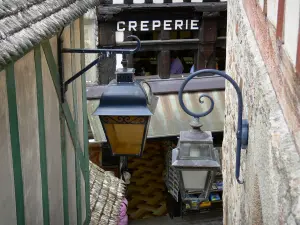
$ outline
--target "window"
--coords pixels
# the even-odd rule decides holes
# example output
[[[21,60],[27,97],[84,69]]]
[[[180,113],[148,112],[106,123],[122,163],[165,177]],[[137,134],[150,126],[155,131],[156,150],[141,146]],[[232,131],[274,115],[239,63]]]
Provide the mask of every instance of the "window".
[[[139,52],[135,54],[134,55],[133,61],[133,65],[136,71],[135,70],[135,75],[137,76],[156,75],[157,73],[157,55],[158,53],[154,51],[148,51],[146,52]]]

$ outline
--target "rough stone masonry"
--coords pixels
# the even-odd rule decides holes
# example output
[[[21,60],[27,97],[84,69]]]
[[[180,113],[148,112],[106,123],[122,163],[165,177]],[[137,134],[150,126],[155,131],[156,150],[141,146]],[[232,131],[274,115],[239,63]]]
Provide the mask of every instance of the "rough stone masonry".
[[[256,41],[241,1],[228,1],[227,55],[226,72],[236,80],[242,90],[244,102],[244,113],[243,117],[249,120],[249,144],[247,150],[242,150],[241,174],[245,183],[241,185],[235,181],[235,162],[237,107],[237,99],[235,91],[228,81],[226,85],[226,97],[225,122],[223,148],[223,159],[224,191],[223,195],[224,203],[224,225],[258,225],[262,224],[269,225],[276,225],[287,224],[292,225],[300,224],[300,158],[296,148],[295,143],[289,130],[278,101]]]

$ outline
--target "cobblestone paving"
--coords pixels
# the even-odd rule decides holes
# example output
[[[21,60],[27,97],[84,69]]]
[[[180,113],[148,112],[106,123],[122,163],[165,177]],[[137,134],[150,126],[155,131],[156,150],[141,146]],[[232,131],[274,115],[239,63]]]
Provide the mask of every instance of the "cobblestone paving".
[[[131,221],[130,220],[129,225],[197,225],[222,225],[222,212],[210,212],[208,213],[202,213],[185,216],[182,220],[182,218],[177,218],[171,219],[167,216],[159,217],[148,219],[139,220]]]

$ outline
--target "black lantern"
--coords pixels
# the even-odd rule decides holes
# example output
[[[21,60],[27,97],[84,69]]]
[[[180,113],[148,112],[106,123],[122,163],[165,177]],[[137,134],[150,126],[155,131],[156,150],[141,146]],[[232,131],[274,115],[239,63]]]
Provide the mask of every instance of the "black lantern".
[[[173,166],[180,171],[181,182],[183,185],[183,190],[180,192],[195,193],[201,194],[198,198],[204,199],[203,200],[208,198],[208,195],[215,177],[216,171],[220,171],[220,166],[218,150],[213,147],[213,140],[211,132],[205,132],[200,129],[201,126],[198,119],[196,119],[190,124],[192,127],[192,129],[188,131],[181,131],[179,140],[177,148],[172,150],[172,166]]]
[[[153,115],[157,104],[158,97],[152,95],[150,87],[148,93],[147,90],[143,85],[144,82],[140,82],[134,81],[133,75],[134,73],[134,69],[123,68],[116,71],[116,79],[108,85],[105,90],[101,95],[99,107],[95,111],[94,115],[99,116],[109,145],[114,156],[141,156],[144,148],[151,116]]]
[[[209,74],[218,75],[224,78],[231,83],[236,91],[237,95],[238,105],[238,114],[237,112],[238,119],[237,123],[236,144],[236,170],[235,172],[237,181],[240,185],[244,182],[240,179],[240,164],[241,150],[247,148],[248,144],[248,135],[249,127],[248,120],[242,118],[243,114],[243,102],[242,93],[237,83],[227,74],[221,71],[213,69],[205,69],[201,70],[195,72],[187,77],[182,84],[179,91],[179,102],[183,110],[189,115],[193,117],[198,119],[207,115],[212,112],[214,106],[214,102],[212,98],[208,95],[204,94],[200,95],[199,100],[202,104],[205,97],[209,99],[211,104],[209,110],[201,113],[195,113],[190,111],[185,105],[183,101],[183,95],[184,89],[188,82],[197,76],[199,77],[203,76],[207,76]]]

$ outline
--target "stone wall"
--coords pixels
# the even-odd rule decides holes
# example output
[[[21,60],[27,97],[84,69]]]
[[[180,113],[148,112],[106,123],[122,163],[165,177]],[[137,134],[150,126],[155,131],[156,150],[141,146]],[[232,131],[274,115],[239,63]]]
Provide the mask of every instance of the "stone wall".
[[[237,99],[235,91],[228,81],[226,87],[226,97],[225,122],[223,148],[224,204],[224,225],[231,225],[251,225],[268,224],[272,225],[287,224],[300,224],[300,159],[292,133],[289,128],[270,79],[270,75],[262,57],[255,37],[244,8],[243,1],[228,1],[227,64],[226,70],[237,82],[242,90],[244,102],[244,118],[249,120],[249,144],[247,150],[242,150],[241,175],[245,183],[241,185],[235,180],[235,161],[237,109]]]

